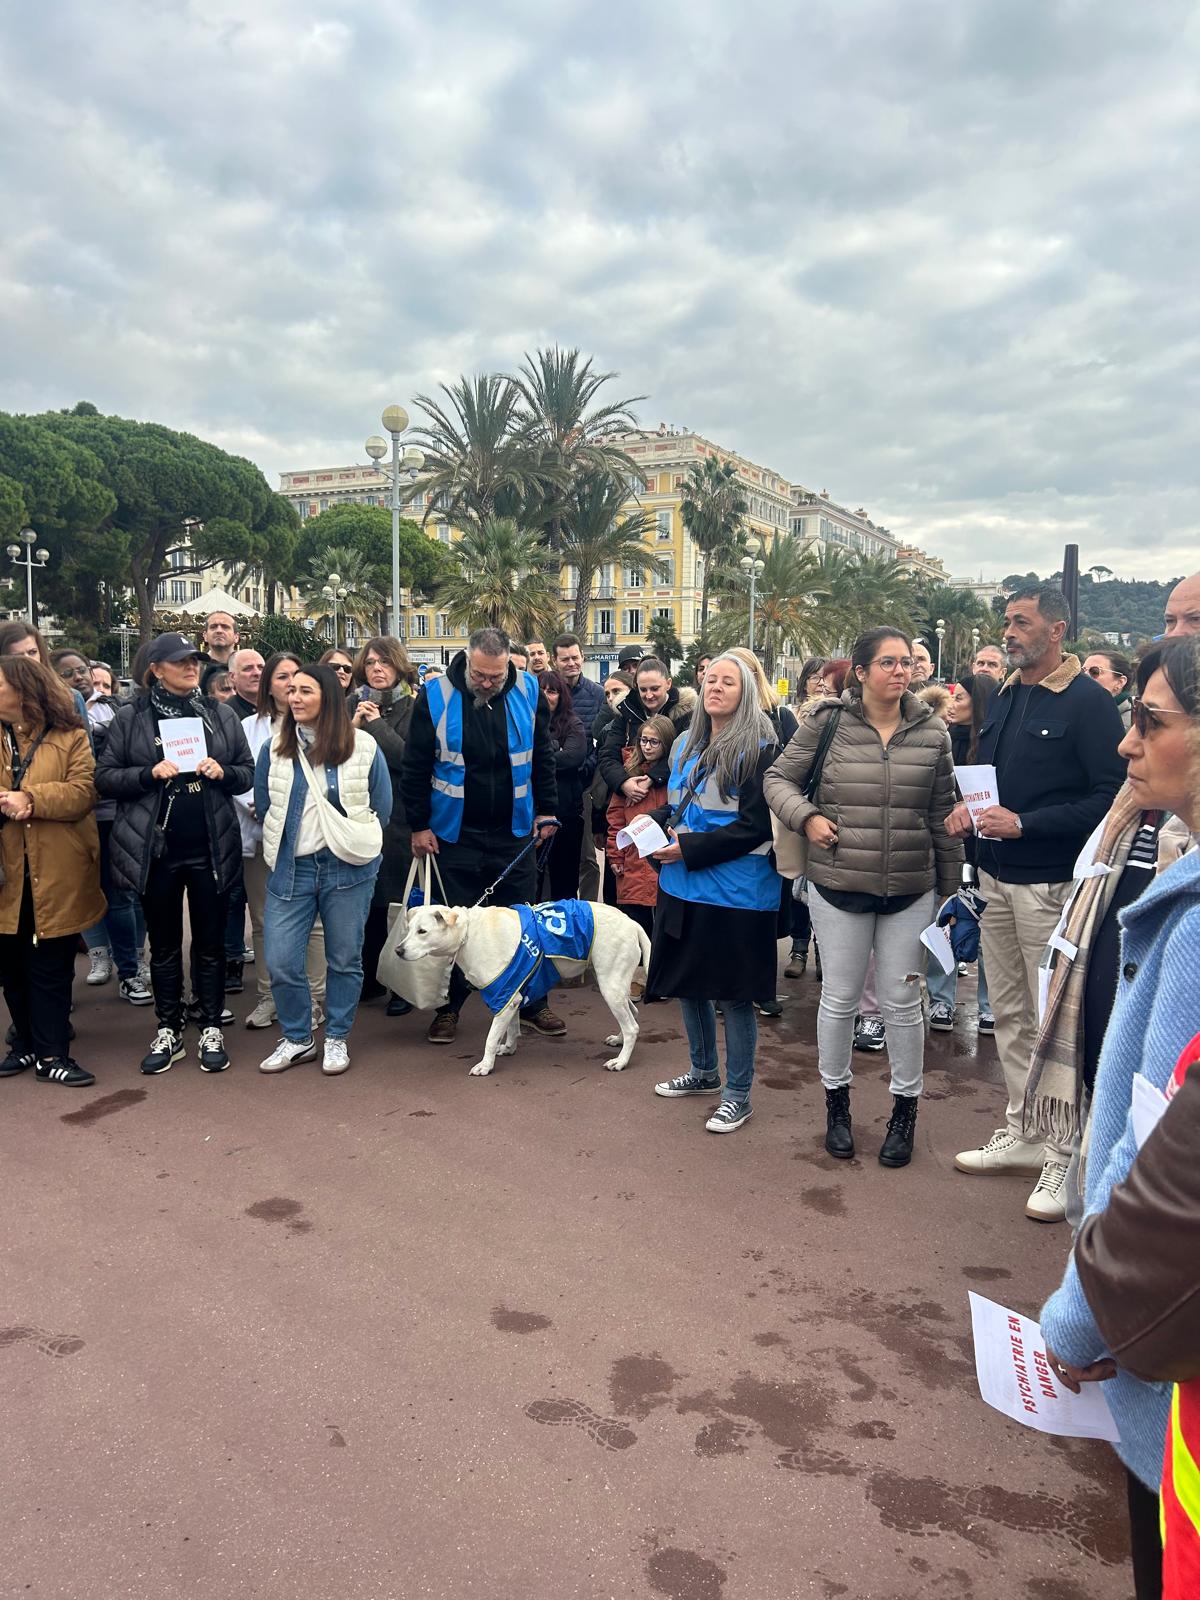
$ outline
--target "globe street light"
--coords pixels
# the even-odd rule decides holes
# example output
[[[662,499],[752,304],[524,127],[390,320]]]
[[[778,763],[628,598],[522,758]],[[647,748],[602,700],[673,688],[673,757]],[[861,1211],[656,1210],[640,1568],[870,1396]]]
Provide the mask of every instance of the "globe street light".
[[[937,641],[937,658],[936,676],[939,681],[942,675],[942,646],[946,631],[946,626],[943,618],[937,618],[935,630]]]
[[[392,633],[394,637],[402,637],[400,619],[400,565],[399,532],[401,494],[400,490],[402,469],[410,481],[415,481],[425,460],[423,452],[414,446],[408,446],[401,453],[400,436],[409,427],[409,415],[401,405],[390,405],[382,412],[381,421],[384,430],[390,435],[392,451],[391,471],[392,475]],[[366,451],[378,466],[387,450],[387,443],[377,434],[366,441]]]
[[[971,663],[973,672],[974,669],[974,662],[978,654],[980,637],[980,630],[978,626],[974,626],[971,630],[972,652]]]
[[[765,563],[757,558],[762,546],[758,538],[752,534],[746,541],[746,555],[741,558],[740,566],[749,579],[750,593],[748,647],[752,655],[755,650],[756,592],[757,581],[765,569]]]
[[[332,602],[333,618],[333,643],[335,648],[339,647],[338,626],[338,600],[345,600],[348,596],[348,590],[341,586],[341,577],[336,572],[329,574],[327,582],[322,591],[323,595]]]
[[[37,540],[37,534],[32,528],[26,527],[20,530],[18,537],[22,544],[13,543],[7,546],[7,553],[12,563],[25,568],[27,597],[27,619],[32,626],[34,622],[33,585],[32,573],[35,565],[39,568],[44,568],[49,560],[49,552],[40,546],[35,552],[33,548]]]

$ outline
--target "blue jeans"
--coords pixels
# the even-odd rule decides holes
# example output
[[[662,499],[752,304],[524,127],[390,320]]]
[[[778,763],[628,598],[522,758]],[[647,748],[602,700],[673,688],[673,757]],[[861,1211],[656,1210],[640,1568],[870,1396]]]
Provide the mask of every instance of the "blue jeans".
[[[319,914],[324,930],[327,973],[326,992],[327,1038],[347,1038],[354,1021],[363,978],[361,955],[366,920],[374,888],[374,873],[346,887],[333,887],[339,862],[326,848],[312,855],[295,858],[292,898],[284,900],[267,889],[264,914],[264,952],[278,1018],[286,1039],[296,1043],[308,1040],[312,1031],[312,1003],[306,968],[308,941],[316,918]]]
[[[247,903],[243,881],[240,879],[229,895],[229,910],[225,930],[225,953],[227,961],[243,961],[245,946],[245,927]]]
[[[748,1002],[723,1001],[726,1054],[726,1081],[724,1099],[740,1103],[748,1103],[753,1079],[757,1031],[757,1022],[753,1004]],[[691,1071],[695,1077],[709,1080],[720,1077],[717,1045],[715,1008],[713,1002],[679,999],[689,1043]]]
[[[100,884],[109,906],[105,917],[82,935],[88,948],[109,948],[120,979],[136,977],[146,937],[145,923],[139,896],[131,889],[116,888],[112,882],[109,845],[113,821],[106,818],[98,823],[100,847]]]
[[[930,957],[926,978],[931,1003],[943,1002],[953,1008],[956,1002],[958,973],[957,967],[949,974],[944,973],[937,961]],[[991,1014],[991,1008],[987,986],[982,952],[977,962],[977,984],[978,1006],[981,1014]]]

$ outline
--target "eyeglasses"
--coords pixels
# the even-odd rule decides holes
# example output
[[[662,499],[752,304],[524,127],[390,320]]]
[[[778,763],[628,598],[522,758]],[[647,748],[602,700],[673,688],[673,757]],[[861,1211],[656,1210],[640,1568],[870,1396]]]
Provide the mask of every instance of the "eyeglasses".
[[[1140,737],[1145,738],[1153,731],[1162,730],[1166,725],[1161,718],[1174,715],[1189,715],[1182,709],[1149,708],[1138,696],[1131,699],[1131,720],[1134,728]]]
[[[656,737],[648,736],[643,738],[639,741],[642,747],[651,747],[662,748],[662,740]]]
[[[886,672],[892,672],[898,665],[906,671],[912,672],[915,664],[912,657],[896,658],[884,656],[875,659],[871,664],[880,668]]]

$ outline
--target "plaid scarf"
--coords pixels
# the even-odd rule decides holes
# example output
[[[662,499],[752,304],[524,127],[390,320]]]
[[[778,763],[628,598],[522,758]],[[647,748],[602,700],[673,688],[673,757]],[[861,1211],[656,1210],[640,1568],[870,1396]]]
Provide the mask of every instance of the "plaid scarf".
[[[1053,945],[1048,953],[1052,964],[1048,993],[1032,1055],[1024,1102],[1023,1131],[1028,1139],[1052,1142],[1058,1149],[1067,1149],[1079,1136],[1083,1073],[1083,1004],[1091,947],[1115,894],[1145,812],[1126,784],[1119,792],[1102,825],[1092,862],[1110,869],[1105,873],[1078,880],[1058,926],[1057,937],[1077,951],[1072,958],[1060,945]]]

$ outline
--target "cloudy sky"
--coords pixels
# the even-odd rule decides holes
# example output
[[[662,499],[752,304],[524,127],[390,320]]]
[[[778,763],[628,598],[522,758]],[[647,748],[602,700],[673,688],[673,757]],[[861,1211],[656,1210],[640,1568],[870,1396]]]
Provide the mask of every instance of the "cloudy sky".
[[[1200,566],[1197,499],[1200,21],[1185,0],[810,0],[803,8],[759,0],[421,1],[371,7],[342,0],[50,0],[40,7],[9,5],[0,47],[3,231],[0,241],[0,409],[32,411],[89,399],[104,409],[191,429],[254,459],[267,471],[357,460],[382,407],[474,370],[512,368],[539,343],[576,344],[622,375],[614,394],[645,394],[642,421],[683,424],[871,515],[946,559],[955,576],[1059,567],[1065,540],[1123,574],[1165,577]]]

